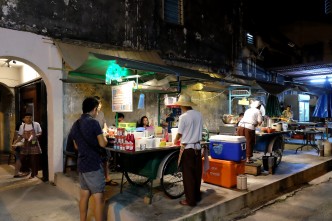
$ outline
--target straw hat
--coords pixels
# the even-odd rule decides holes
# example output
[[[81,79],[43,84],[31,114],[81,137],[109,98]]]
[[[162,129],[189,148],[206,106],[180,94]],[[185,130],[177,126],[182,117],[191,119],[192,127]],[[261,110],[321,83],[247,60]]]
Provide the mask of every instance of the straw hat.
[[[174,105],[185,106],[195,106],[196,104],[191,101],[191,97],[189,95],[185,94],[181,94],[177,102],[174,103]]]

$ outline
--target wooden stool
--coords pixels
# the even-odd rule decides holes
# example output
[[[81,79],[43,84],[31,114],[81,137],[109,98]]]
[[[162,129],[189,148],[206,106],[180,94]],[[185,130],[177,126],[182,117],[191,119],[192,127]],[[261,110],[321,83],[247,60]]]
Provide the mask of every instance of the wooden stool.
[[[249,174],[254,175],[256,176],[261,174],[261,168],[262,164],[257,163],[255,163],[247,164],[246,162],[245,167],[245,174]]]

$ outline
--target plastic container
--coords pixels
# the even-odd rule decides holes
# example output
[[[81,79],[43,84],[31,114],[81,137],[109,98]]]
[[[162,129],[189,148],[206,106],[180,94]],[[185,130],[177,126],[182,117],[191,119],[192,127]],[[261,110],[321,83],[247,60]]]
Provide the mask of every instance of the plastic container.
[[[146,138],[146,145],[146,149],[150,149],[155,147],[155,145],[154,138]],[[144,139],[145,139],[145,138],[141,138]]]
[[[173,142],[178,132],[178,128],[171,128],[171,136],[172,140],[171,141]]]
[[[144,133],[145,132],[133,132],[133,134],[135,138],[139,138],[143,137]]]
[[[237,189],[242,190],[246,190],[247,188],[247,176],[243,174],[241,174],[237,176]]]
[[[206,173],[203,173],[202,178],[204,182],[209,183],[228,188],[231,188],[237,185],[237,176],[240,174],[244,174],[245,170],[245,160],[244,160],[240,162],[229,161],[223,160],[213,159],[209,156],[209,168]],[[203,163],[204,165],[204,160]]]
[[[161,138],[154,138],[154,141],[155,147],[159,147],[160,146]]]
[[[244,136],[237,136],[221,135],[217,135],[215,136],[211,136],[209,140],[210,142],[209,146],[210,152],[211,157],[215,159],[226,160],[234,161],[238,162],[242,160],[246,159],[246,140]]]

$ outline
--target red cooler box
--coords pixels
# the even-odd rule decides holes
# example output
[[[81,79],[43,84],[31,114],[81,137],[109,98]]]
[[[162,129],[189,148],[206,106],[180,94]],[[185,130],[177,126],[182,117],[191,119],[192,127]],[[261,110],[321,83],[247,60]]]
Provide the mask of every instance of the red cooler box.
[[[238,136],[220,135],[210,136],[209,143],[210,141],[209,148],[211,157],[215,159],[234,161],[240,162],[242,160],[246,159],[246,140],[244,136]]]
[[[245,160],[244,160],[240,162],[229,161],[223,160],[213,159],[209,157],[209,169],[204,175],[204,171],[202,177],[202,178],[204,182],[213,184],[224,187],[229,188],[236,186],[237,182],[237,176],[240,174],[244,174],[245,170]],[[204,158],[203,160],[203,165],[204,163]]]

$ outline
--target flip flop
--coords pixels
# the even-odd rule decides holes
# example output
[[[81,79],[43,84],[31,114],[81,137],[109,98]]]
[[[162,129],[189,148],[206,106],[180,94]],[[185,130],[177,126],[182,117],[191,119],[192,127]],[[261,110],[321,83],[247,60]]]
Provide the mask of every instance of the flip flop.
[[[182,200],[178,202],[181,203],[179,204],[186,206],[188,206],[189,205],[186,200]]]
[[[106,185],[112,186],[116,186],[120,185],[116,182],[112,180],[105,182]]]

